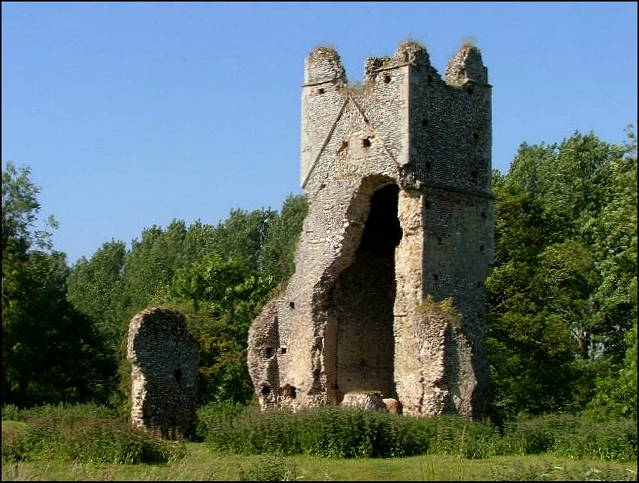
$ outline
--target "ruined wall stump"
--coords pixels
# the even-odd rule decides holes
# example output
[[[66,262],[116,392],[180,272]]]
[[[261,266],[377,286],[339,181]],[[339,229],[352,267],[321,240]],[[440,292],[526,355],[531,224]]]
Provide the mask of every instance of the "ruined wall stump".
[[[133,317],[129,326],[127,349],[127,359],[132,365],[132,395],[131,424],[136,427],[156,432],[169,439],[191,438],[197,426],[196,382],[198,371],[199,352],[197,343],[187,329],[185,317],[177,311],[164,308],[150,308],[140,312]]]

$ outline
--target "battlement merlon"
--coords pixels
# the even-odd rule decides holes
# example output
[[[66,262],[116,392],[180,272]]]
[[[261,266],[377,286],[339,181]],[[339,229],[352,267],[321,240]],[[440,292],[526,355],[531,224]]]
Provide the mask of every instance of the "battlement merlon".
[[[321,46],[314,49],[305,60],[305,69],[304,86],[311,86],[320,85],[326,83],[341,84],[343,85],[347,83],[346,74],[339,55],[335,50],[329,47]]]
[[[421,66],[430,67],[430,59],[426,49],[417,42],[409,41],[400,44],[393,57],[371,57],[365,60],[365,75],[367,81],[372,80],[380,73],[385,71],[399,68],[410,65],[415,66]]]
[[[478,48],[470,45],[463,45],[458,52],[449,62],[446,70],[445,79],[447,84],[460,87],[469,81],[484,85],[488,85],[488,79],[487,68],[483,65],[481,54]]]

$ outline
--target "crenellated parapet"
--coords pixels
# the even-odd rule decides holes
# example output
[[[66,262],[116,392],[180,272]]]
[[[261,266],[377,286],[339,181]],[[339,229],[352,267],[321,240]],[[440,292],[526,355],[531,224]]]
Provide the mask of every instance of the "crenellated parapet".
[[[312,176],[320,163],[327,168],[351,140],[343,136],[338,140],[335,135],[341,120],[350,125],[349,136],[354,123],[359,124],[360,138],[377,138],[395,164],[406,168],[405,183],[438,184],[474,191],[490,191],[490,170],[486,170],[491,151],[491,93],[486,71],[478,48],[464,45],[449,63],[444,81],[431,65],[427,50],[418,43],[410,41],[401,44],[392,57],[370,57],[365,62],[365,78],[360,85],[348,85],[345,70],[336,51],[325,47],[318,47],[306,58],[305,81],[302,91],[301,185],[310,196],[313,177],[321,184],[327,176]]]

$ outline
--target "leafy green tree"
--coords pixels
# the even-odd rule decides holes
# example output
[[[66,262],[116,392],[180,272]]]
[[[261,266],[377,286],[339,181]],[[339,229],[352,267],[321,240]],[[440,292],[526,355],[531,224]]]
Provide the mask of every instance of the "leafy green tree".
[[[270,209],[255,210],[250,212],[239,210],[232,210],[228,219],[216,226],[208,246],[208,252],[218,255],[224,259],[239,261],[250,270],[261,270],[263,263],[263,253],[265,236],[272,219],[276,216],[276,212]]]
[[[637,324],[636,319],[633,328],[626,333],[627,347],[624,363],[613,369],[610,373],[597,378],[594,396],[588,405],[587,413],[596,419],[627,418],[637,420],[638,393],[637,376],[638,345],[637,336]]]
[[[176,270],[185,265],[185,254],[183,248],[183,243],[186,238],[187,230],[183,220],[173,220],[165,230],[155,225],[150,228],[144,229],[140,240],[133,240],[130,252],[125,260],[123,277],[124,289],[129,299],[129,306],[126,314],[127,322],[137,312],[145,308],[158,291],[165,289],[171,284]]]
[[[12,161],[7,161],[2,172],[2,251],[19,255],[23,255],[33,247],[44,249],[51,249],[50,233],[45,230],[37,230],[35,226],[41,206],[37,199],[40,189],[30,181],[31,170],[28,166],[18,169]],[[57,224],[51,215],[47,221],[50,228],[56,228]]]
[[[631,126],[627,129],[628,141],[624,147],[624,156],[612,166],[613,182],[609,188],[608,201],[602,209],[602,215],[593,229],[595,246],[602,259],[599,266],[602,276],[602,282],[597,295],[610,328],[607,335],[608,345],[608,354],[612,354],[612,364],[609,372],[598,375],[593,398],[589,405],[589,411],[599,418],[629,417],[637,420],[637,178],[637,149],[636,138]],[[630,330],[623,330],[629,325]],[[618,356],[623,353],[623,360]]]
[[[96,327],[107,345],[116,357],[121,348],[122,339],[127,329],[125,312],[129,304],[127,296],[123,286],[123,274],[127,251],[124,242],[113,240],[102,245],[88,261],[84,256],[72,267],[68,282],[68,298],[75,308],[95,321]]]
[[[275,214],[266,231],[263,250],[263,272],[273,277],[274,283],[278,284],[290,278],[295,271],[294,259],[295,251],[302,229],[303,222],[308,210],[307,198],[303,195],[291,195],[285,201],[280,212]]]
[[[495,217],[496,246],[494,266],[486,281],[488,300],[488,326],[487,341],[492,383],[489,413],[494,420],[511,417],[521,412],[541,413],[562,408],[570,401],[572,390],[570,386],[573,375],[570,365],[574,359],[575,343],[563,322],[546,307],[539,289],[540,276],[539,257],[547,243],[557,239],[563,225],[561,216],[548,210],[530,194],[508,185],[505,179],[497,176],[494,191],[497,200]]]
[[[507,175],[495,174],[494,191],[496,199],[496,253],[494,266],[487,280],[489,308],[488,342],[494,389],[491,403],[494,411],[509,415],[522,411],[539,412],[584,407],[592,397],[596,379],[622,363],[627,346],[625,335],[636,319],[636,155],[632,156],[632,144],[622,146],[605,143],[592,134],[575,134],[560,144],[532,146],[522,145]]]
[[[186,315],[190,330],[198,342],[200,349],[200,376],[198,382],[198,397],[201,404],[212,401],[218,401],[246,403],[253,397],[253,390],[246,364],[246,352],[249,327],[268,297],[273,286],[272,277],[261,277],[257,271],[246,267],[242,260],[224,260],[219,256],[208,256],[191,266],[178,271],[170,291],[154,301],[160,304],[173,305]]]
[[[30,168],[16,169],[12,162],[8,162],[2,174],[2,232],[3,236],[2,257],[2,403],[24,407],[48,403],[77,402],[92,400],[105,401],[113,387],[115,370],[114,362],[106,352],[91,321],[73,308],[66,298],[67,291],[66,282],[69,273],[64,253],[50,251],[49,233],[34,229],[40,207],[37,197],[39,190],[29,179]]]

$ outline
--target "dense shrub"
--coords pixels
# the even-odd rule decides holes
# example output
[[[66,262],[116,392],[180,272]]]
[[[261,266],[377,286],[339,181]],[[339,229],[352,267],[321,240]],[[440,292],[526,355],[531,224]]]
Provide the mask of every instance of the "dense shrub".
[[[218,430],[224,425],[244,411],[247,407],[238,403],[220,402],[209,403],[197,409],[198,425],[196,429],[196,437],[199,442],[204,441],[206,437],[211,431]]]
[[[552,446],[554,436],[556,419],[552,416],[522,417],[505,423],[503,436],[497,444],[496,453],[500,455],[519,455],[538,454],[547,452]]]
[[[637,429],[636,422],[629,420],[619,420],[594,422],[585,417],[569,414],[555,413],[536,417],[521,417],[506,424],[504,434],[498,443],[496,454],[509,455],[518,455],[550,453],[577,459],[584,458],[625,461],[637,461]]]
[[[559,455],[577,459],[597,459],[621,461],[637,461],[637,425],[635,421],[628,419],[621,419],[594,423],[585,419],[581,418],[571,431],[557,431],[554,438],[551,452]]]
[[[2,421],[24,421],[26,418],[24,411],[20,410],[16,405],[10,404],[6,404],[2,406]]]
[[[26,422],[26,434],[19,444],[11,444],[7,452],[6,458],[54,459],[60,460],[97,463],[162,463],[174,460],[185,455],[186,451],[184,444],[161,439],[157,436],[133,428],[125,421],[114,416],[116,410],[89,404],[68,406],[44,406],[23,411]],[[3,460],[5,457],[5,445],[3,440]],[[10,451],[16,455],[11,457]]]
[[[398,416],[385,413],[334,407],[306,409],[296,413],[274,410],[262,413],[256,408],[221,408],[209,407],[199,433],[212,450],[246,455],[250,454],[277,453],[282,455],[305,454],[326,457],[347,458],[408,456],[423,454],[453,455],[465,458],[481,458],[497,455],[520,455],[550,453],[569,457],[629,461],[637,461],[637,428],[631,420],[596,424],[583,417],[566,414],[553,414],[535,417],[523,417],[505,424],[503,435],[491,424],[455,416],[423,417]]]
[[[205,438],[207,445],[212,449],[216,451],[247,455],[249,454],[274,453],[278,452],[284,455],[300,454],[302,451],[299,443],[297,419],[293,414],[287,411],[268,411],[261,413],[259,409],[254,407],[248,407],[238,414],[222,413],[218,418],[208,417],[208,432]]]
[[[326,407],[299,412],[299,429],[303,451],[308,454],[326,457],[341,457],[350,458],[403,456],[403,449],[401,444],[400,429],[396,419],[385,413],[342,408]]]
[[[217,415],[212,407],[204,411],[199,433],[212,450],[239,454],[280,453],[284,455],[305,454],[324,457],[345,458],[408,456],[427,453],[450,454],[476,458],[489,456],[493,438],[499,436],[493,427],[458,417],[438,418],[421,418],[403,417],[379,412],[333,407],[312,408],[293,413],[287,411],[275,410],[260,413],[258,409],[252,408],[239,412],[230,412],[223,407]]]
[[[28,451],[26,443],[26,424],[21,422],[8,421],[2,423],[2,462],[14,462],[26,460]]]

